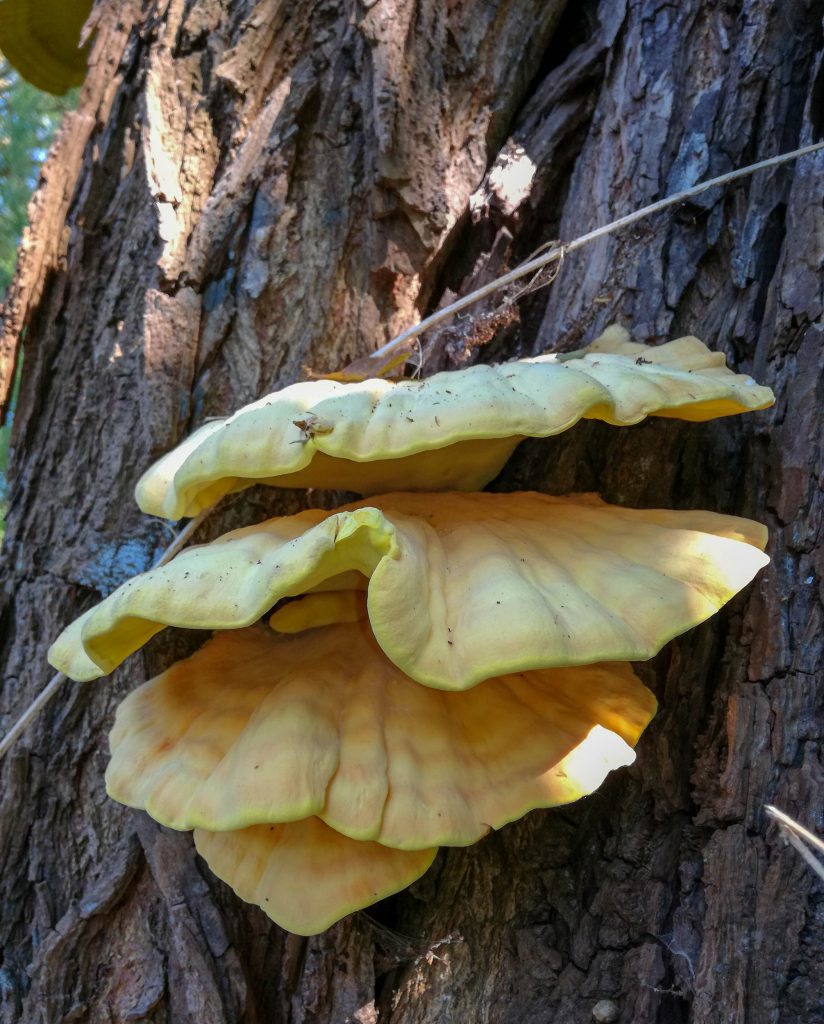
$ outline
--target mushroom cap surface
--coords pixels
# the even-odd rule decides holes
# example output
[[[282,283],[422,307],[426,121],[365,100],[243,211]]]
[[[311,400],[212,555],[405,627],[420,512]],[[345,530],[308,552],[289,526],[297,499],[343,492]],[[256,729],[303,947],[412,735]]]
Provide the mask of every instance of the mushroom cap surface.
[[[357,842],[339,834],[314,817],[300,821],[284,824],[251,826],[242,830],[216,833],[197,828],[194,833],[195,847],[216,875],[231,886],[241,899],[257,905],[280,926],[299,935],[315,935],[349,914],[372,904],[407,887],[428,869],[438,850],[400,851],[371,842]]]
[[[252,624],[282,599],[319,589],[335,591],[360,588],[368,576],[368,615],[376,640],[390,660],[417,682],[443,689],[465,689],[493,676],[541,668],[648,659],[673,637],[710,617],[767,563],[765,527],[749,520],[700,511],[636,510],[610,506],[591,495],[557,498],[535,493],[423,494],[390,494],[348,506],[335,513],[313,510],[235,531],[207,545],[185,550],[167,565],[132,579],[65,629],[49,650],[50,663],[74,679],[92,679],[110,671],[167,625],[206,629],[237,629]]]
[[[392,491],[479,490],[497,474],[523,437],[546,437],[569,429],[581,418],[597,418],[615,425],[634,425],[650,415],[702,420],[763,408],[774,402],[772,391],[726,368],[723,354],[710,352],[697,338],[683,338],[658,347],[633,344],[623,329],[612,327],[584,351],[439,373],[423,380],[392,382],[380,378],[346,384],[323,380],[291,385],[242,408],[228,419],[209,422],[152,466],[137,483],[136,499],[143,512],[171,519],[193,516],[230,491],[241,490],[257,482],[286,487],[321,487],[370,494]]]
[[[9,62],[23,78],[37,88],[55,95],[62,95],[72,87],[82,84],[86,73],[87,47],[80,47],[81,29],[91,10],[93,0],[60,0],[54,3],[41,0],[4,0],[0,4],[0,49]]]
[[[633,747],[656,710],[655,698],[626,664],[606,664],[514,674],[488,680],[461,694],[424,687],[405,676],[379,649],[365,621],[312,629],[287,638],[261,626],[219,633],[198,652],[132,692],[120,705],[110,739],[112,756],[106,776],[108,795],[127,805],[146,809],[153,818],[174,829],[202,828],[215,832],[316,817],[347,837],[406,850],[468,845],[533,809],[569,803],[596,790],[611,769],[634,762]]]

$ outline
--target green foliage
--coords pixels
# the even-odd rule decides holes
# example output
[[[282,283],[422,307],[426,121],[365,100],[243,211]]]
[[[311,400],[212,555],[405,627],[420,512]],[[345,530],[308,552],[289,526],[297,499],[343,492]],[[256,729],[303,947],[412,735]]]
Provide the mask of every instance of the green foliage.
[[[77,98],[77,90],[59,98],[40,91],[21,79],[0,57],[0,295],[6,289],[13,275],[18,243],[26,222],[28,201],[37,182],[39,168],[44,159],[53,136],[65,112],[73,108]],[[5,505],[5,474],[8,458],[10,421],[0,431],[0,540],[3,536]]]
[[[17,247],[26,219],[27,204],[37,181],[38,171],[56,129],[66,111],[72,109],[76,102],[76,90],[60,98],[40,91],[19,77],[3,60],[0,64],[0,290],[4,290],[13,275]]]

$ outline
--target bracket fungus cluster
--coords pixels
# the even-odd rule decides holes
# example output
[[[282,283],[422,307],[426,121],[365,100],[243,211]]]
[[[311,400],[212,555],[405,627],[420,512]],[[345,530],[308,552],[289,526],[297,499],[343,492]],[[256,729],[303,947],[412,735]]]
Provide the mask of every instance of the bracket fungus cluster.
[[[766,407],[773,396],[690,337],[649,349],[614,327],[582,352],[443,373],[423,381],[297,384],[202,428],[143,475],[136,492],[143,510],[173,518],[194,514],[227,492],[258,483],[345,488],[374,496],[336,510],[312,510],[236,530],[126,583],[64,630],[50,650],[51,663],[78,681],[104,676],[166,626],[214,630],[214,636],[196,654],[141,686],[120,704],[111,736],[109,795],[175,829],[194,829],[196,847],[218,876],[288,930],[307,935],[410,884],[428,868],[440,846],[465,846],[533,809],[567,803],[595,791],[610,770],[634,761],[633,748],[657,704],[628,663],[651,658],[668,640],[710,617],[765,565],[766,530],[752,521],[701,511],[637,510],[609,506],[593,495],[495,494],[479,492],[523,437],[557,434],[587,416],[626,426],[653,414],[699,420]]]

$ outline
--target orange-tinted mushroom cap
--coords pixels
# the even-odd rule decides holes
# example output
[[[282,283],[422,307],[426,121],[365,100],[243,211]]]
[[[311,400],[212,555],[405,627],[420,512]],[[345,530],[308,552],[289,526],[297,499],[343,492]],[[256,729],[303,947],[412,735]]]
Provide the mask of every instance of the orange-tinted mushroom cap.
[[[358,842],[341,835],[314,817],[302,821],[273,825],[257,825],[237,831],[216,833],[197,828],[194,833],[196,848],[215,874],[230,885],[241,899],[257,905],[281,927],[300,935],[315,935],[342,918],[405,888],[422,875],[432,863],[438,850],[399,851],[371,842]]]
[[[468,845],[532,809],[569,803],[595,790],[611,769],[634,761],[632,748],[655,711],[655,699],[625,663],[520,673],[491,679],[464,693],[450,693],[418,685],[397,669],[377,646],[365,621],[315,629],[286,637],[261,626],[218,634],[196,654],[134,691],[120,705],[111,738],[112,759],[107,772],[108,793],[122,803],[146,809],[157,821],[177,829],[235,830],[262,823],[281,823],[315,816],[348,837],[406,850]]]

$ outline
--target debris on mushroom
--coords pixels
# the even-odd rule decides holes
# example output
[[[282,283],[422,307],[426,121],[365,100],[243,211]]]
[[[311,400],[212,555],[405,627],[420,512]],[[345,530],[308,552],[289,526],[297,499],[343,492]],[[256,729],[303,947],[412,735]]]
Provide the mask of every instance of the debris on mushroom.
[[[407,850],[468,845],[532,809],[569,803],[596,789],[610,769],[634,761],[633,747],[656,710],[656,700],[625,663],[616,663],[518,673],[490,679],[466,692],[451,693],[422,686],[403,674],[379,649],[366,622],[317,628],[292,636],[278,635],[262,626],[219,633],[198,652],[131,693],[120,705],[111,738],[112,759],[106,776],[109,795],[125,804],[144,808],[160,823],[178,829],[234,830],[261,823],[281,823],[315,816],[347,837]],[[588,753],[569,760],[582,743]]]
[[[210,544],[186,550],[167,565],[132,579],[65,629],[49,651],[50,663],[74,679],[92,679],[111,671],[165,626],[225,630],[249,626],[283,599],[313,592],[360,589],[368,576],[367,607],[372,630],[383,651],[402,671],[424,685],[450,690],[468,688],[492,676],[533,669],[651,658],[670,639],[710,617],[765,566],[766,528],[749,520],[701,511],[637,510],[609,506],[593,495],[556,498],[541,494],[397,494],[352,504],[334,513],[312,510],[231,532]]]
[[[130,694],[118,710],[106,783],[111,796],[175,829],[194,829],[197,848],[219,876],[287,929],[307,935],[410,884],[428,868],[439,846],[465,846],[536,808],[562,805],[594,791],[613,768],[633,762],[633,747],[655,711],[655,700],[626,663],[653,657],[667,641],[713,615],[767,563],[765,528],[749,520],[700,511],[636,510],[609,506],[594,495],[468,494],[493,478],[521,439],[559,434],[584,417],[627,426],[652,415],[702,420],[765,407],[774,401],[771,391],[730,370],[695,337],[652,348],[635,344],[621,328],[611,328],[585,350],[397,382],[376,379],[346,384],[325,380],[295,385],[201,428],[147,472],[136,487],[143,511],[172,518],[195,514],[225,494],[257,482],[387,493],[331,511],[311,510],[234,531],[128,582],[65,629],[48,652],[53,665],[75,679],[92,679],[109,672],[166,626],[218,631],[202,649]]]
[[[92,0],[4,0],[0,5],[0,49],[3,55],[21,76],[37,88],[55,95],[62,95],[71,88],[82,84],[86,73],[87,49],[80,44],[81,30],[92,8]]]
[[[378,647],[363,620],[284,636],[260,626],[217,634],[202,649],[130,694],[119,707],[113,731],[106,789],[115,800],[144,809],[163,825],[195,831],[196,846],[215,872],[247,900],[257,903],[279,924],[302,935],[318,932],[343,916],[405,887],[427,869],[439,845],[466,846],[535,808],[566,804],[594,791],[612,769],[634,762],[634,745],[656,710],[656,700],[625,663],[528,672],[491,679],[464,693],[448,693],[420,686],[397,669]]]
[[[569,429],[582,418],[597,418],[614,425],[634,425],[650,415],[702,420],[763,408],[774,402],[772,391],[727,368],[722,354],[710,352],[697,338],[683,338],[658,347],[633,344],[624,329],[612,327],[584,351],[440,373],[426,379],[395,382],[378,379],[346,384],[323,380],[295,384],[244,407],[228,419],[213,421],[153,465],[137,483],[136,498],[143,512],[171,519],[195,515],[225,494],[259,482],[284,487],[321,487],[371,494],[395,490],[478,490],[492,480],[524,437],[547,437]]]

